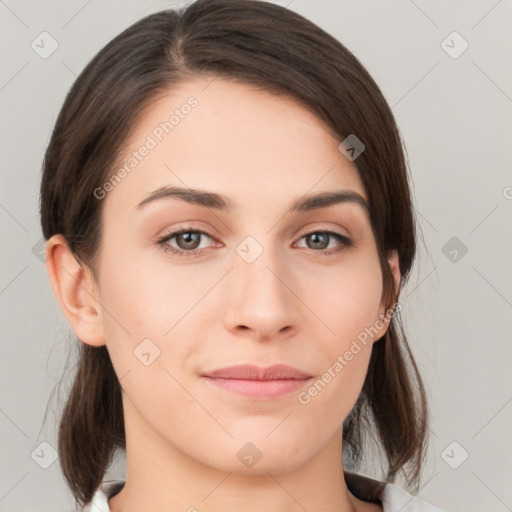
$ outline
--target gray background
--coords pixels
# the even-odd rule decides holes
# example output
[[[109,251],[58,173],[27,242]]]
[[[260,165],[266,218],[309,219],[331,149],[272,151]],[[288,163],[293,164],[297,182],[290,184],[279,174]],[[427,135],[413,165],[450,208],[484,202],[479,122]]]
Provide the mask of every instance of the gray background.
[[[512,511],[511,458],[512,381],[510,372],[512,287],[510,226],[512,203],[512,142],[511,1],[414,1],[284,0],[280,3],[311,19],[351,49],[373,75],[393,109],[407,147],[423,241],[411,280],[401,297],[410,343],[427,385],[434,419],[429,459],[419,496],[451,511]],[[45,427],[42,421],[55,384],[61,379],[68,345],[73,338],[54,298],[40,256],[38,197],[42,157],[64,97],[75,78],[97,51],[129,24],[150,13],[179,3],[148,1],[0,1],[1,45],[0,97],[2,117],[0,141],[2,163],[0,209],[2,249],[0,270],[1,344],[0,430],[1,436],[0,512],[70,511],[72,501],[52,452],[57,438],[55,423],[60,408],[57,400],[50,406]],[[45,30],[57,41],[58,49],[45,59],[30,46],[34,40],[40,53],[51,49],[49,36],[39,36]],[[123,477],[121,463],[110,476]]]

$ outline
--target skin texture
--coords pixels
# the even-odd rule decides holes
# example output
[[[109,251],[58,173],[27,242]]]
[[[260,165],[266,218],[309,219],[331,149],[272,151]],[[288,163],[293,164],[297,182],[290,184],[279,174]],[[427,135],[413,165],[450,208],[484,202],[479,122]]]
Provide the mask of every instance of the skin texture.
[[[382,278],[375,241],[367,212],[359,204],[343,203],[307,212],[287,214],[290,205],[305,194],[344,189],[367,196],[355,165],[338,150],[338,142],[317,117],[293,100],[218,78],[213,81],[200,78],[182,84],[154,103],[139,120],[125,147],[126,158],[142,146],[154,129],[192,96],[199,102],[102,201],[103,227],[96,282],[88,268],[78,265],[61,235],[54,236],[47,245],[47,266],[51,284],[64,315],[81,341],[94,346],[106,345],[122,387],[127,443],[126,487],[109,502],[112,511],[207,511],[235,510],[271,512],[381,510],[379,506],[359,501],[347,490],[343,477],[341,426],[362,389],[373,342],[383,336],[388,323],[379,331],[307,405],[299,403],[296,391],[275,400],[256,400],[208,385],[200,373],[236,364],[252,363],[264,367],[281,362],[307,371],[318,380],[364,329],[374,325],[387,311],[382,299]],[[223,211],[192,205],[177,198],[156,200],[135,208],[150,192],[167,185],[196,188],[222,194],[238,202],[237,210]],[[156,240],[182,227],[209,231],[213,237],[201,235],[195,247],[201,254],[179,256],[163,250]],[[250,264],[236,250],[249,235],[264,251]],[[304,235],[324,230],[334,231],[349,238],[354,246],[335,252],[344,245],[332,237],[317,242]],[[236,455],[250,441],[262,455],[253,467],[246,467]],[[140,343],[147,339],[144,351],[159,356],[147,366],[136,356]],[[177,236],[166,244],[185,252],[191,241]],[[388,256],[398,290],[399,272],[396,251]],[[258,245],[248,245],[251,255]]]

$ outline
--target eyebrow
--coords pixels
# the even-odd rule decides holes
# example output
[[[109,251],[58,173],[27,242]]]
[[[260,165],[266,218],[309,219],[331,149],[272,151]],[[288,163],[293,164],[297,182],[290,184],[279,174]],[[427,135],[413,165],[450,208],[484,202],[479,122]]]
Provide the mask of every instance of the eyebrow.
[[[197,189],[166,186],[158,189],[152,192],[135,207],[136,211],[151,202],[173,198],[178,198],[189,203],[203,207],[212,208],[221,211],[226,211],[230,212],[239,208],[238,203],[230,198],[220,194]],[[351,203],[362,206],[369,213],[370,207],[366,200],[358,193],[348,190],[342,190],[338,191],[329,191],[313,194],[305,195],[298,199],[289,209],[287,213],[303,212],[327,207],[333,205],[343,203]]]

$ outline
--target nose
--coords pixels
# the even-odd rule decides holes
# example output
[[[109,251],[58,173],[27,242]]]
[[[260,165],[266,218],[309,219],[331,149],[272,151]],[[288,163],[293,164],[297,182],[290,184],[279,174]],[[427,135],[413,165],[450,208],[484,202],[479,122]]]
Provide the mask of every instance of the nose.
[[[293,291],[294,286],[292,274],[286,268],[285,262],[275,252],[265,249],[258,258],[250,263],[237,256],[226,287],[228,296],[225,302],[226,308],[224,316],[226,329],[238,335],[249,335],[256,340],[263,341],[289,337],[297,331],[300,318],[299,305],[300,301]]]

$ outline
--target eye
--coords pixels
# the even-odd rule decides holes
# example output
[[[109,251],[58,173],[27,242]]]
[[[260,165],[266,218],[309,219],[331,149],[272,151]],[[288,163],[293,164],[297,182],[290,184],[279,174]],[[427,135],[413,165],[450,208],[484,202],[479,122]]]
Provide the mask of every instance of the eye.
[[[338,253],[347,249],[353,246],[353,244],[351,240],[345,236],[339,233],[331,231],[315,231],[302,235],[301,240],[305,238],[307,247],[313,249],[314,251],[326,256]],[[334,250],[326,251],[333,239],[338,242],[339,246],[334,248]]]
[[[192,256],[200,254],[209,245],[201,247],[201,242],[204,237],[214,240],[213,236],[207,232],[202,230],[187,227],[172,232],[157,240],[157,244],[166,252],[170,252],[179,256]],[[322,230],[309,232],[301,236],[300,240],[305,239],[308,248],[321,255],[327,256],[341,252],[353,246],[352,240],[341,234],[333,231]],[[338,247],[332,248],[331,243],[333,240],[338,242]],[[177,247],[173,246],[171,243],[174,239]],[[332,250],[326,250],[330,245]]]
[[[201,238],[205,236],[211,239],[214,237],[205,231],[191,228],[184,228],[168,234],[158,240],[157,243],[161,246],[164,251],[168,251],[179,256],[193,255],[200,251],[205,247],[200,247]],[[169,242],[175,238],[178,246],[177,248],[172,246]]]

